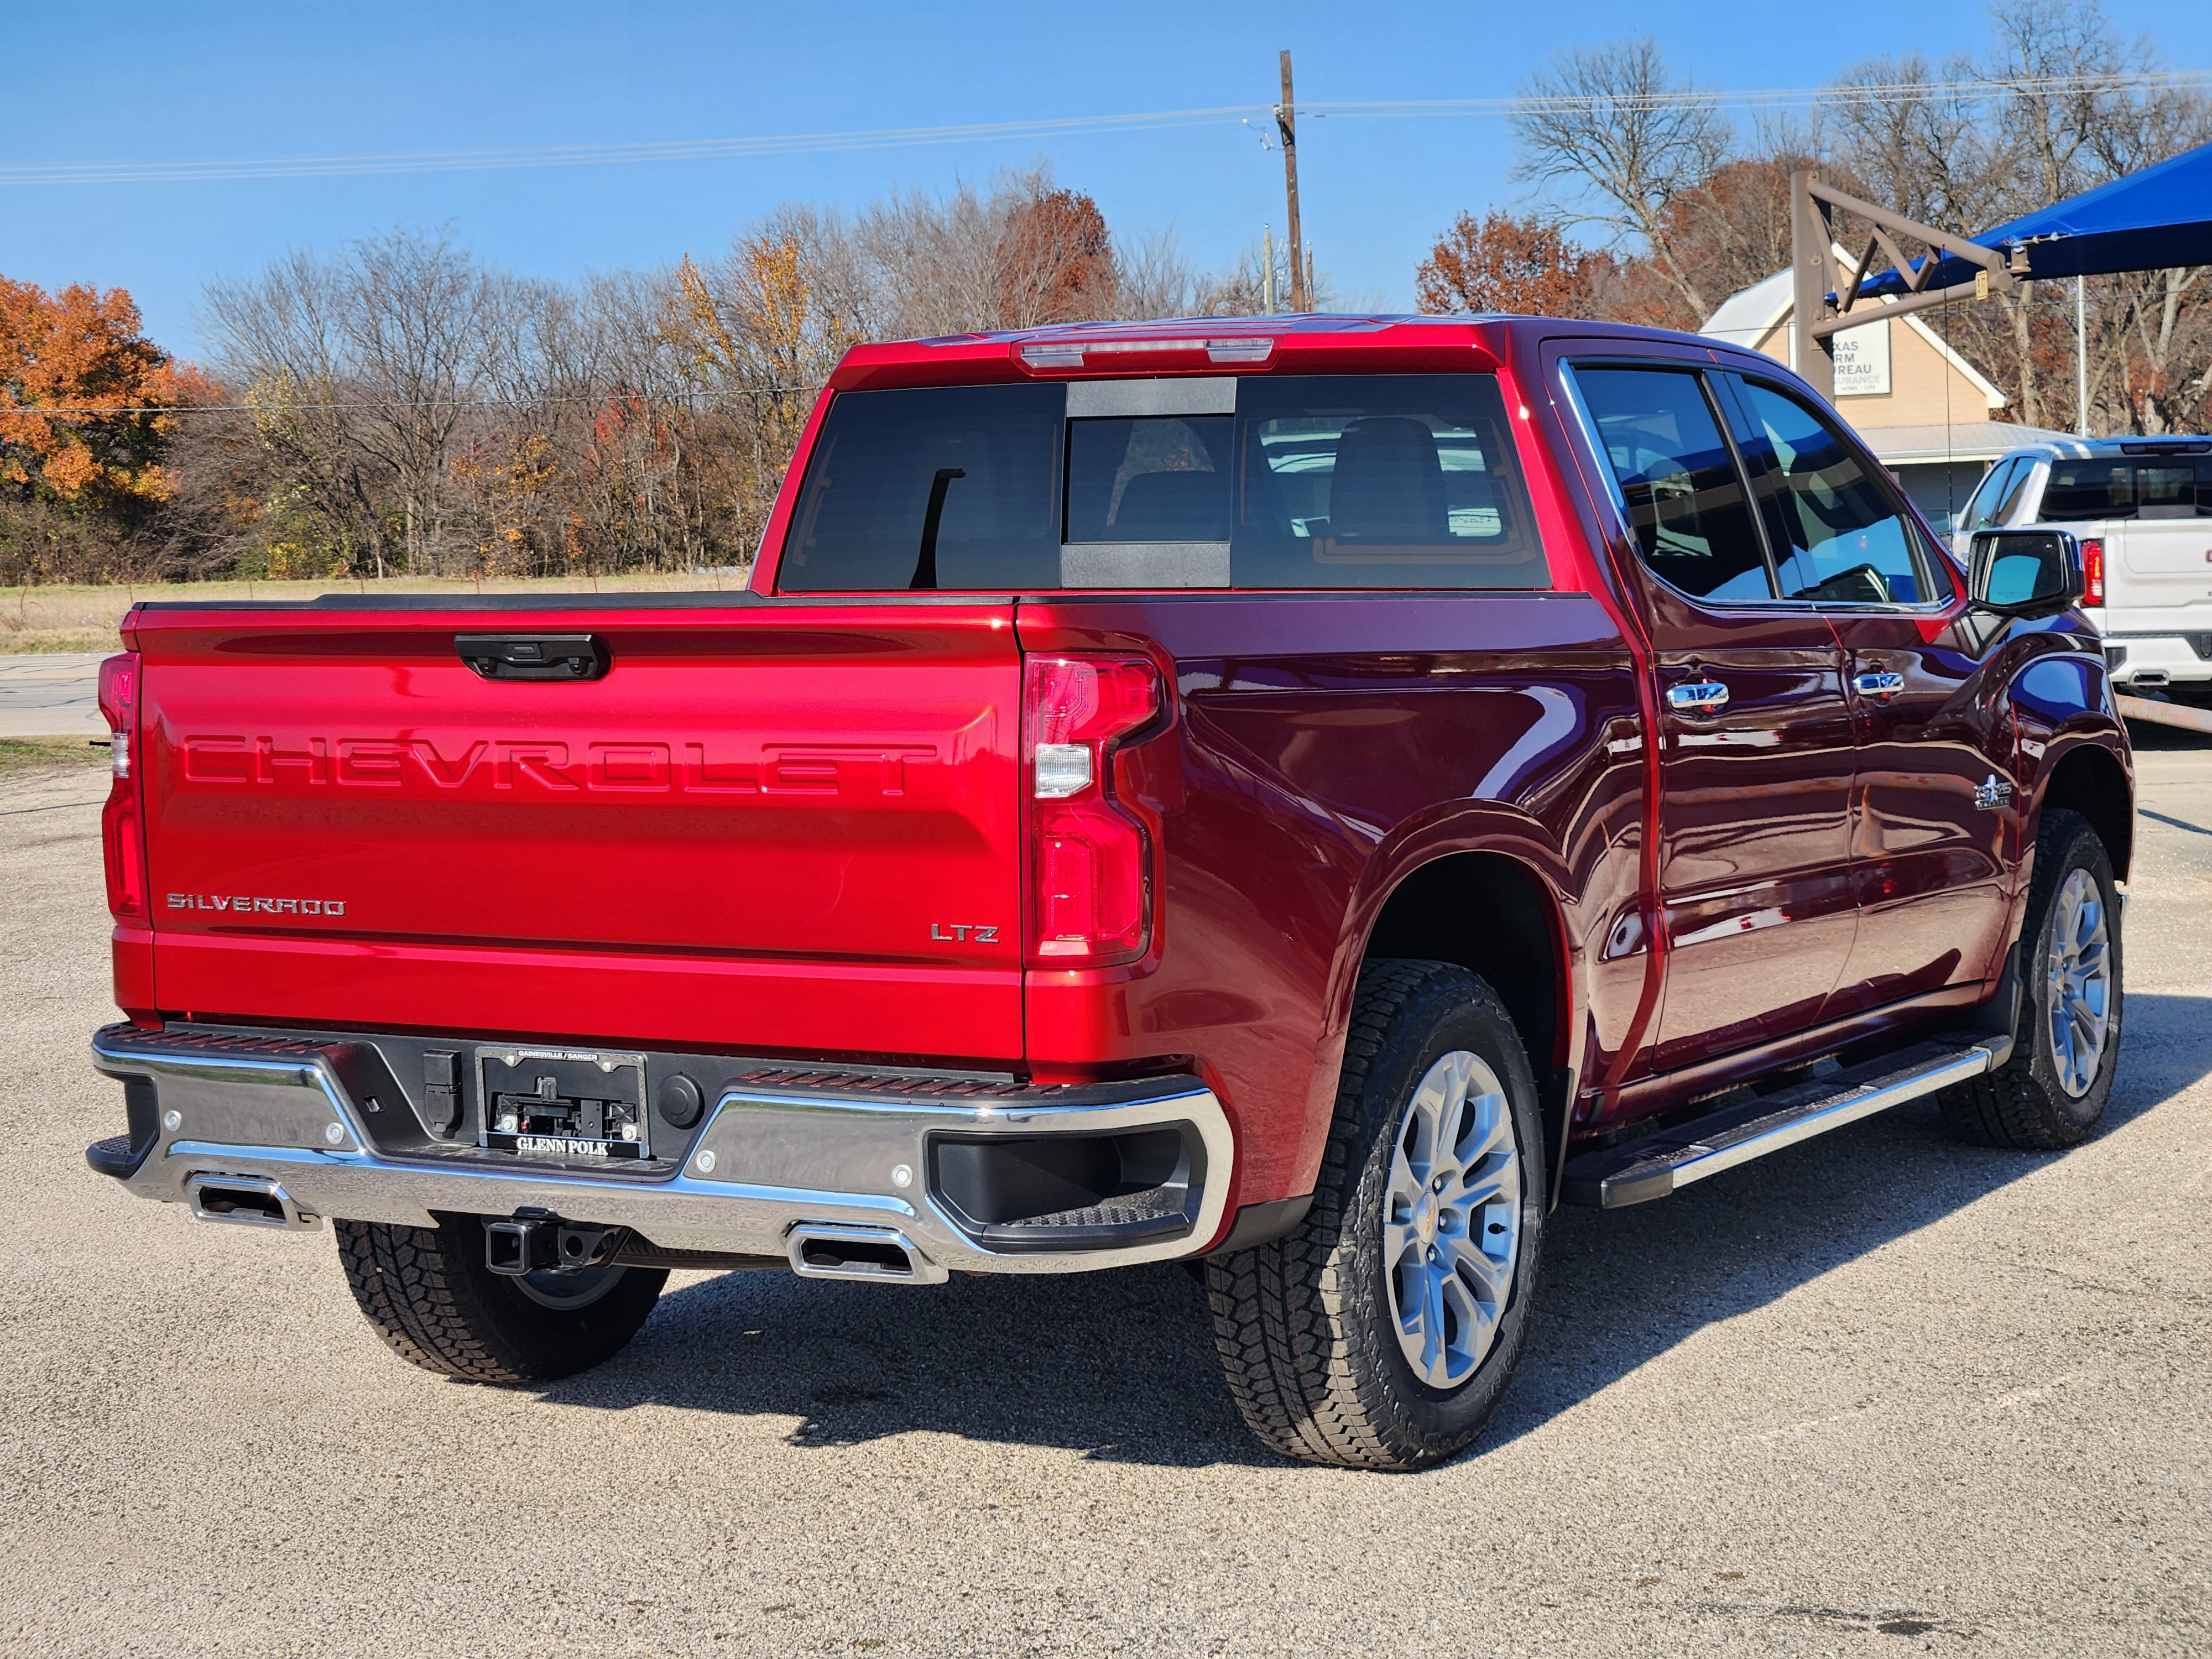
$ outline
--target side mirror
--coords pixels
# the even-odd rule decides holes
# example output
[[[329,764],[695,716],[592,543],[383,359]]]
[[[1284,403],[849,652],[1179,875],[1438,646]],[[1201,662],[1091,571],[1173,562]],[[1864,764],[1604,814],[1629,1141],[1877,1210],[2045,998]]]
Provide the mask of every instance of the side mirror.
[[[1975,608],[2008,618],[2034,619],[2057,615],[2076,604],[2085,592],[2080,552],[2075,537],[2065,532],[2039,531],[1996,531],[1977,532],[1972,538],[1970,591]]]

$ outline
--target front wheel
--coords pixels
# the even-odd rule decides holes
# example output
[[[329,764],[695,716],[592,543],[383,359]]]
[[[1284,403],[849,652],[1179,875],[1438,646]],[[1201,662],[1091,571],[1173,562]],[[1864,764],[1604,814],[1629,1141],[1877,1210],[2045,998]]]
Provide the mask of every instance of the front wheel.
[[[1338,1102],[1310,1211],[1285,1239],[1208,1260],[1206,1282],[1217,1342],[1232,1395],[1254,1432],[1279,1453],[1311,1462],[1402,1471],[1440,1462],[1474,1440],[1498,1407],[1523,1345],[1540,1247],[1546,1190],[1534,1078],[1514,1025],[1492,988],[1466,969],[1440,962],[1370,961],[1363,970],[1346,1044]]]
[[[1945,1091],[1938,1099],[1947,1126],[1962,1139],[1985,1145],[2047,1151],[2074,1145],[2088,1135],[2105,1109],[2113,1082],[2123,1026],[2122,954],[2114,878],[2105,848],[2087,820],[2071,811],[2046,810],[2039,825],[2029,899],[2020,944],[2021,1005],[2012,1055],[1998,1071]]]
[[[607,1265],[565,1274],[550,1271],[515,1276],[493,1273],[487,1265],[483,1218],[450,1214],[434,1229],[335,1219],[333,1224],[349,1287],[362,1311],[392,1350],[410,1363],[442,1375],[483,1382],[518,1383],[547,1382],[591,1368],[610,1358],[629,1341],[653,1310],[667,1276],[666,1270]]]

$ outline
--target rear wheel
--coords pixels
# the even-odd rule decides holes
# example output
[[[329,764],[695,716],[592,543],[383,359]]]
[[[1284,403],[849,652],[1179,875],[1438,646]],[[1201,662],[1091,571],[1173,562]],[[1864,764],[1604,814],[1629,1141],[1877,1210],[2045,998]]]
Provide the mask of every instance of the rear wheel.
[[[666,1280],[666,1270],[610,1265],[566,1273],[548,1271],[518,1276],[493,1273],[486,1264],[483,1219],[474,1216],[445,1216],[435,1229],[335,1220],[342,1263],[356,1302],[390,1347],[413,1364],[441,1375],[491,1382],[544,1382],[596,1366],[625,1346],[649,1316]]]
[[[1302,1224],[1284,1240],[1208,1260],[1206,1285],[1216,1337],[1231,1393],[1250,1427],[1276,1451],[1308,1461],[1386,1469],[1418,1468],[1454,1455],[1479,1434],[1500,1401],[1523,1343],[1540,1245],[1545,1185],[1534,1079],[1510,1018],[1490,987],[1463,969],[1438,962],[1378,959],[1364,969],[1347,1042],[1337,1107],[1312,1206]]]
[[[1962,1138],[1979,1144],[2051,1150],[2075,1144],[2087,1136],[2102,1114],[2112,1085],[2123,1025],[2122,956],[2115,884],[2106,848],[2086,819],[2069,810],[2045,811],[2038,834],[2033,877],[2020,945],[2021,1004],[2012,1056],[1998,1071],[1944,1091],[1938,1100],[1948,1127]]]

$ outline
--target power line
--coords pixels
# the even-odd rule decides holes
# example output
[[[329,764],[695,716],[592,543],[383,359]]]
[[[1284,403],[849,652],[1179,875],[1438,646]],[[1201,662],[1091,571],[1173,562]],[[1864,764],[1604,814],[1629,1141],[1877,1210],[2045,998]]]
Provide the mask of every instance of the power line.
[[[2002,77],[1915,82],[1840,83],[1816,88],[1748,89],[1678,88],[1638,94],[1568,94],[1486,99],[1381,100],[1303,105],[1302,111],[1342,118],[1367,115],[1391,117],[1472,113],[1516,114],[1572,111],[1601,106],[1638,110],[1735,105],[1810,107],[1885,102],[1930,96],[1990,97],[2189,89],[2212,84],[2212,70],[2184,70],[2090,75]]]
[[[125,161],[0,167],[0,187],[191,183],[507,170],[787,155],[1237,125],[1276,112],[1273,105],[1241,106],[824,133],[332,156],[174,161]],[[1397,118],[1554,112],[1607,106],[1628,110],[1722,106],[1802,107],[1838,106],[1927,97],[2008,98],[2038,93],[2063,95],[2191,89],[2212,84],[2212,70],[2184,70],[2102,75],[2002,77],[1765,89],[1678,89],[1631,95],[1566,94],[1478,99],[1313,101],[1297,106],[1297,113],[1324,119]]]

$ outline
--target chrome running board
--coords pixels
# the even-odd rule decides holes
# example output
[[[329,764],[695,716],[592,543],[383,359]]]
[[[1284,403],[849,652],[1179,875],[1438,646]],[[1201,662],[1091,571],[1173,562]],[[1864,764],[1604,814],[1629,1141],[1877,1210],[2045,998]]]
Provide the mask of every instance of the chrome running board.
[[[1564,1172],[1561,1202],[1589,1207],[1618,1208],[1665,1196],[1678,1188],[1993,1070],[2009,1058],[2010,1036],[1961,1035],[1934,1040],[1695,1119],[1636,1142],[1582,1154],[1568,1161]]]

